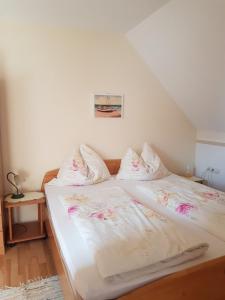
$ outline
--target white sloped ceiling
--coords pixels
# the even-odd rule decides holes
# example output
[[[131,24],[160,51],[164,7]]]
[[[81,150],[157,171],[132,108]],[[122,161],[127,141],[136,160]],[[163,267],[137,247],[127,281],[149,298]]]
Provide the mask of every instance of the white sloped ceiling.
[[[41,24],[70,26],[83,29],[90,29],[104,31],[113,31],[123,33],[127,31],[135,26],[170,0],[88,0],[0,0],[0,20],[5,19]]]
[[[172,0],[133,29],[126,34],[129,40],[147,63],[163,85],[192,122],[197,129],[202,130],[209,130],[225,132],[225,0]]]

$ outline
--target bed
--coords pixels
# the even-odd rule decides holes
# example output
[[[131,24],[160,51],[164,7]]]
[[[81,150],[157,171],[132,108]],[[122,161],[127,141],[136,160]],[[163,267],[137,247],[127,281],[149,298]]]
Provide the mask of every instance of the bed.
[[[224,287],[225,279],[225,257],[223,256],[225,252],[225,242],[209,234],[200,228],[192,226],[187,220],[184,225],[191,231],[193,230],[197,231],[199,235],[203,236],[210,245],[210,248],[206,256],[196,259],[192,261],[159,273],[145,280],[132,282],[132,289],[130,283],[123,285],[119,285],[116,290],[108,292],[105,296],[108,299],[116,298],[117,299],[165,299],[165,294],[167,299],[225,299],[225,291]],[[56,196],[58,192],[57,188],[49,186],[46,190],[48,205],[46,209],[46,218],[45,222],[50,244],[57,270],[59,274],[66,299],[83,299],[77,291],[72,274],[74,273],[72,269],[73,265],[69,260],[72,253],[68,253],[69,249],[75,247],[78,242],[77,237],[72,238],[67,236],[68,228],[66,225],[66,220],[61,219],[58,215],[60,208],[53,204]],[[105,161],[111,174],[117,174],[120,163],[120,160],[109,160]],[[47,172],[43,180],[42,188],[44,191],[44,184],[56,177],[58,170]],[[130,183],[125,181],[121,181],[122,187],[131,191],[135,194],[137,190],[134,183]],[[83,272],[77,279],[83,287],[85,295],[85,276],[94,272],[94,268],[87,273]],[[93,285],[97,288],[90,291],[98,297],[98,291],[102,289],[104,295],[104,289],[100,286],[98,280]],[[156,205],[154,209],[158,210],[172,218],[169,211],[164,211]],[[173,216],[180,225],[179,217]],[[74,260],[80,261],[82,259],[74,256]],[[84,257],[88,264],[88,260],[83,252]],[[149,201],[143,197],[142,201]],[[110,184],[110,182],[105,182],[104,185]]]

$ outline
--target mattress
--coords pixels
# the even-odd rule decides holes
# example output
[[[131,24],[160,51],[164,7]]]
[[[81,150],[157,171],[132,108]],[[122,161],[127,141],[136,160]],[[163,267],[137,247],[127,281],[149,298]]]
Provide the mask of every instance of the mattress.
[[[56,237],[61,249],[61,253],[64,259],[71,281],[74,290],[78,291],[84,300],[102,300],[115,298],[133,289],[155,280],[164,276],[214,258],[225,255],[225,242],[208,233],[187,220],[183,220],[179,215],[177,216],[170,212],[165,208],[153,202],[136,188],[140,182],[136,181],[116,180],[114,176],[110,180],[92,186],[84,187],[60,187],[48,184],[45,187],[47,202],[49,208],[51,220],[55,229]],[[59,197],[67,196],[85,189],[95,189],[101,187],[116,186],[120,186],[125,190],[152,208],[171,219],[187,232],[193,232],[210,245],[209,249],[205,255],[196,259],[173,267],[169,267],[154,273],[142,275],[142,276],[114,282],[109,282],[102,279],[95,264],[94,259],[90,253],[87,245],[77,231],[71,230],[74,226],[73,222],[63,208]]]

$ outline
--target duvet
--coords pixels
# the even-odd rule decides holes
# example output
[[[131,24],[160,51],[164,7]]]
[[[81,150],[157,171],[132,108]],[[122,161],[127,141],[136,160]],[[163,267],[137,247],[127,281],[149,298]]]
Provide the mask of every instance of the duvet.
[[[158,180],[140,183],[137,188],[152,199],[176,213],[180,215],[188,218],[203,228],[217,237],[225,241],[225,193],[197,183],[193,182],[192,181],[176,175],[171,175],[162,179]]]
[[[115,275],[128,274],[132,271],[138,271],[142,269],[151,268],[154,272],[163,268],[166,264],[170,266],[192,259],[203,254],[209,246],[202,241],[198,237],[187,235],[168,219],[146,206],[119,187],[113,187],[111,188],[102,188],[97,190],[89,191],[82,190],[82,193],[76,193],[61,199],[63,205],[66,213],[87,244],[95,260],[99,273],[103,279],[112,279]],[[72,228],[71,229],[71,234],[75,234]]]

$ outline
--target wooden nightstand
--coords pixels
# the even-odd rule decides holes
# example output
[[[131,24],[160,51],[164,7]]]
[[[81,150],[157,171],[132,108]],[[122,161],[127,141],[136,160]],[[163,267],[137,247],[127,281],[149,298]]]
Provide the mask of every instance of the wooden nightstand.
[[[24,193],[24,197],[19,199],[12,199],[10,194],[4,199],[4,206],[7,210],[8,216],[8,227],[7,244],[11,245],[20,242],[26,241],[43,238],[45,237],[44,223],[43,216],[44,211],[45,197],[43,193],[39,192],[27,192],[29,193]],[[13,208],[29,205],[33,205],[34,204],[38,205],[38,221],[14,224],[13,219]]]
[[[185,177],[185,178],[197,183],[204,184],[204,179],[199,177],[193,176],[189,177]]]

